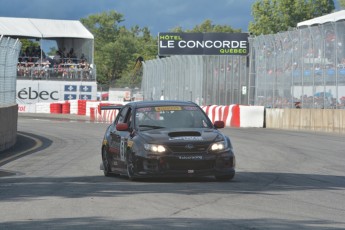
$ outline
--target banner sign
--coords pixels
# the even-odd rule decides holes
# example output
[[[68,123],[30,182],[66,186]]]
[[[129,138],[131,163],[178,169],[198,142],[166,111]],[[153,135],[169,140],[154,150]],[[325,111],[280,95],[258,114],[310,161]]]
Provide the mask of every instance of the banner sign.
[[[158,38],[159,43],[158,50],[159,56],[178,55],[247,55],[249,51],[248,33],[159,33]]]
[[[18,104],[32,104],[42,102],[56,102],[66,100],[84,99],[87,100],[97,100],[97,82],[68,81],[57,81],[29,80],[17,80],[17,95],[16,99]]]

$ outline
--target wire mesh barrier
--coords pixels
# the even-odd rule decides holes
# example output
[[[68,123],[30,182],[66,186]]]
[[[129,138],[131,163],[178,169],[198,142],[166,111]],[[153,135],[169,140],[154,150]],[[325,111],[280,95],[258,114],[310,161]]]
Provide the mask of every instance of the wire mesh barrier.
[[[144,66],[142,88],[145,99],[177,99],[194,101],[201,105],[214,104],[220,105],[239,104],[261,105],[271,108],[330,108],[345,109],[345,21],[337,21],[315,26],[300,28],[272,35],[263,35],[249,38],[250,53],[248,57],[242,56],[173,56],[145,62]]]
[[[18,108],[16,104],[16,69],[17,61],[21,46],[21,43],[17,40],[0,36],[0,151],[7,149],[14,145],[16,141],[17,133],[17,126]]]
[[[243,56],[193,56],[187,55],[185,56],[175,56],[144,62],[144,68],[142,88],[144,99],[148,100],[153,99],[157,100],[162,99],[172,99],[193,101],[200,105],[206,105],[215,104],[219,105],[240,104],[248,104],[248,95],[241,89],[248,84],[247,79],[248,72],[247,63],[247,57]]]
[[[254,100],[256,105],[263,105],[267,107],[278,108],[290,108],[294,107],[311,108],[336,108],[345,109],[345,52],[344,48],[345,36],[345,22],[340,21],[335,23],[330,23],[298,29],[272,35],[258,36],[252,40],[254,63],[252,71],[255,73],[255,95]]]
[[[12,105],[16,104],[16,80],[17,75],[16,68],[19,54],[21,46],[21,44],[18,39],[13,39],[2,36],[0,38],[0,107],[5,106]]]

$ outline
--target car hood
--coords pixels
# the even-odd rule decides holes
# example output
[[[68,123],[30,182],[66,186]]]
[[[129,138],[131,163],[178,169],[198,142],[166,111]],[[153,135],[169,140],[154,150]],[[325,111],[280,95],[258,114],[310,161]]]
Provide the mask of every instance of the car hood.
[[[220,139],[222,135],[218,130],[212,129],[168,129],[170,130],[164,129],[157,129],[153,130],[140,132],[141,139],[142,137],[146,143],[157,144],[171,143],[182,142],[214,142],[217,138]]]

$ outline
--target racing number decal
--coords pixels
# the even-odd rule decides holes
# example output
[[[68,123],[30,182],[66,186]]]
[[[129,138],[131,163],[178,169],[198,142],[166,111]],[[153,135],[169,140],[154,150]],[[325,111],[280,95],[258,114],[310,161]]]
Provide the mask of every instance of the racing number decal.
[[[126,138],[122,137],[121,136],[120,149],[120,157],[121,161],[125,161],[126,152],[127,148],[127,143]]]

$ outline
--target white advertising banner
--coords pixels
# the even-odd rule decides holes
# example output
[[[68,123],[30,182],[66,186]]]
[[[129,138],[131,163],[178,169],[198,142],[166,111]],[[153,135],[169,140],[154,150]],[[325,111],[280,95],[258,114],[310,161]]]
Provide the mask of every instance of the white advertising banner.
[[[17,104],[33,104],[45,102],[56,102],[68,100],[75,100],[79,99],[86,100],[97,100],[97,82],[68,81],[48,81],[36,80],[17,80],[16,95]]]

